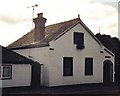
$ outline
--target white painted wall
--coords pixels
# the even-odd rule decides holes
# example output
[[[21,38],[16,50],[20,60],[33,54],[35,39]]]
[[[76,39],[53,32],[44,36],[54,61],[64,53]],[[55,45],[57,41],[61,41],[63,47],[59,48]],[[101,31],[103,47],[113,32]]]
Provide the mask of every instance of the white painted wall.
[[[101,48],[99,44],[93,38],[79,23],[78,25],[73,28],[68,32],[66,33],[55,41],[53,41],[50,43],[50,47],[54,48],[54,50],[50,50],[50,64],[51,64],[49,72],[50,75],[49,80],[49,86],[69,85],[74,84],[91,83],[102,83],[103,81],[103,63],[105,60],[105,55],[109,55],[113,58],[110,59],[113,63],[114,61],[114,57],[107,53],[108,52],[100,53]],[[63,57],[73,57],[73,76],[63,76]],[[76,47],[73,42],[73,32],[80,32],[84,33],[84,35],[85,49],[81,50],[77,50]],[[86,76],[84,75],[85,63],[85,57],[92,57],[93,59],[93,76]]]
[[[3,88],[8,87],[15,87],[26,86],[30,86],[31,82],[31,65],[29,64],[11,64],[12,66],[12,79],[0,80],[0,83],[2,80],[2,86]]]
[[[48,86],[49,86],[49,66],[51,66],[49,62],[49,47],[43,47],[39,48],[35,48],[27,49],[13,50],[16,52],[28,58],[29,58],[29,56],[33,57],[29,59],[31,59],[40,63],[40,64],[44,64],[42,66],[42,71],[41,69],[42,72],[40,73],[44,73],[40,76],[42,76],[41,79],[41,85]]]

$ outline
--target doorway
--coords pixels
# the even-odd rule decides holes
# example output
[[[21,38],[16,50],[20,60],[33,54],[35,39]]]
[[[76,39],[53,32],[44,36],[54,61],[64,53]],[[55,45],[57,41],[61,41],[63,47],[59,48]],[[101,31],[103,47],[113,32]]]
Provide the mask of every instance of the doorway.
[[[31,83],[31,87],[36,88],[40,87],[41,83],[41,66],[38,62],[34,62],[32,65],[32,70]]]
[[[105,60],[103,63],[103,83],[105,84],[109,84],[113,83],[113,63],[109,60]]]

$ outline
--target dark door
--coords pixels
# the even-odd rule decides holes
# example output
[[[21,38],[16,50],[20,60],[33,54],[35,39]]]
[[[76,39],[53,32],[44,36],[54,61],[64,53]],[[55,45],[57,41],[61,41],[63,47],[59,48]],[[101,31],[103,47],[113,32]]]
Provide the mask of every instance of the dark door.
[[[32,70],[31,74],[32,72],[31,81],[31,87],[36,88],[40,87],[41,83],[41,65],[37,62],[36,62],[32,64]]]
[[[108,60],[104,61],[103,65],[104,63],[103,68],[103,83],[105,84],[109,84],[113,83],[113,65],[111,61],[109,60]]]

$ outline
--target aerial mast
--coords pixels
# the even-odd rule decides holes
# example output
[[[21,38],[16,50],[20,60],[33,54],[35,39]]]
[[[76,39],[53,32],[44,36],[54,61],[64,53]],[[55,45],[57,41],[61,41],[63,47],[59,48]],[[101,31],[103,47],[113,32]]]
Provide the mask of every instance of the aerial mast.
[[[27,7],[28,8],[32,8],[32,30],[33,28],[33,23],[34,13],[35,7],[39,7],[38,6],[36,3],[35,5]]]

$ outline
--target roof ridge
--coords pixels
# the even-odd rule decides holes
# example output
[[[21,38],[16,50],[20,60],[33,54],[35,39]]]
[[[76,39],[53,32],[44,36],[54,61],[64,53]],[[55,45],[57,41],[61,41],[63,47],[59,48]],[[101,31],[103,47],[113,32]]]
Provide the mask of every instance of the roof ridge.
[[[46,27],[52,26],[58,24],[65,23],[66,22],[70,22],[78,19],[79,20],[81,19],[79,18],[75,18],[73,19],[67,20],[55,23],[45,26]]]

